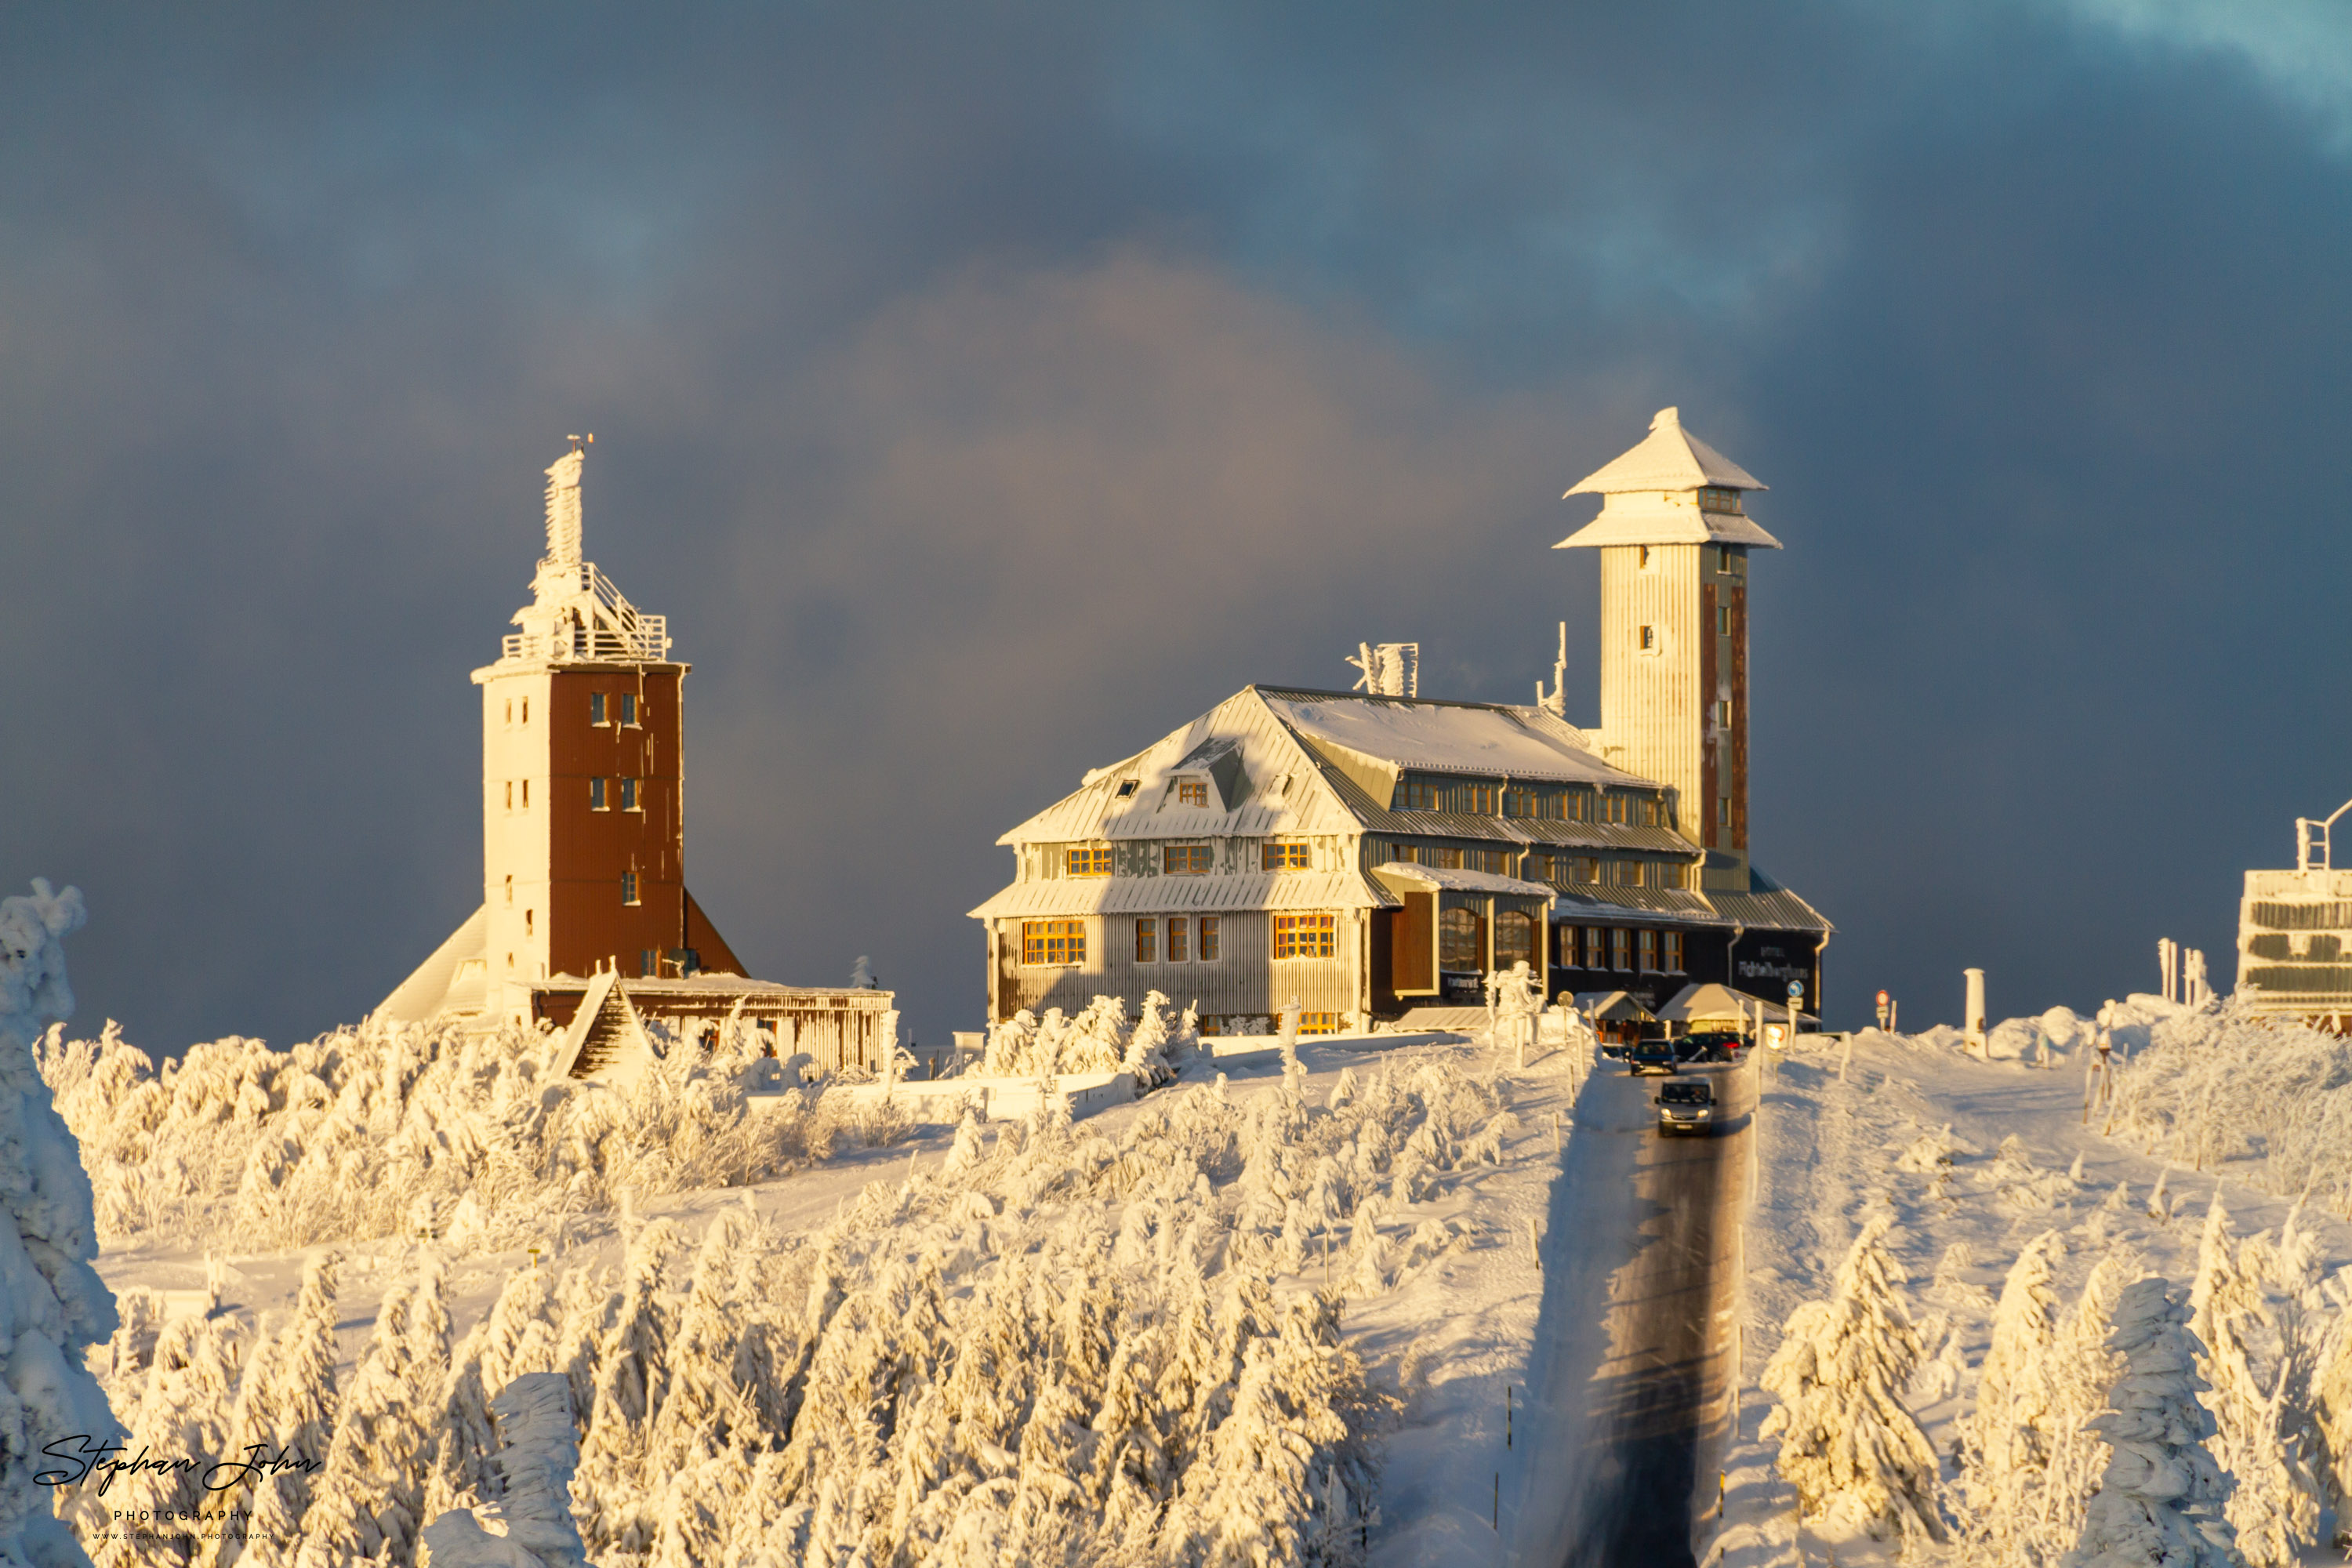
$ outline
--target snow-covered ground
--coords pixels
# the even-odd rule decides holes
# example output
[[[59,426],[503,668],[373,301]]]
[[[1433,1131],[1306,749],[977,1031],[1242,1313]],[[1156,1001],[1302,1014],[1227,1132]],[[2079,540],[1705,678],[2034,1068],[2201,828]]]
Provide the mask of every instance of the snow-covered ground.
[[[584,1328],[551,1305],[543,1362],[571,1337],[604,1343],[608,1368],[633,1271],[654,1268],[666,1331],[682,1333],[704,1240],[723,1217],[771,1259],[743,1268],[774,1319],[775,1355],[812,1369],[827,1363],[844,1291],[904,1289],[907,1268],[939,1270],[940,1344],[980,1321],[1007,1267],[1034,1253],[1047,1296],[1037,1312],[1103,1286],[1119,1298],[1101,1307],[1123,1344],[1150,1324],[1177,1339],[1188,1270],[1227,1366],[1218,1399],[1176,1390],[1158,1414],[1218,1463],[1178,1476],[1181,1454],[1129,1467],[1175,1494],[1196,1535],[1240,1526],[1216,1511],[1248,1505],[1266,1530],[1294,1503],[1301,1559],[1405,1563],[1496,1560],[1495,1476],[1506,1468],[1506,1389],[1521,1392],[1544,1279],[1538,1255],[1581,1257],[1592,1237],[1543,1236],[1576,1084],[1590,1068],[1556,1048],[1522,1068],[1457,1036],[1302,1039],[1295,1081],[1272,1052],[1215,1081],[1217,1062],[1197,1058],[1178,1084],[1055,1133],[1003,1126],[889,1128],[887,1146],[863,1146],[849,1131],[787,1173],[734,1186],[623,1195],[620,1208],[548,1212],[536,1228],[498,1215],[436,1240],[388,1235],[303,1247],[234,1251],[235,1213],[214,1208],[230,1233],[152,1230],[100,1256],[100,1271],[138,1316],[206,1309],[228,1382],[293,1316],[306,1266],[330,1251],[341,1259],[333,1323],[340,1389],[381,1382],[386,1301],[412,1326],[436,1271],[454,1369],[464,1371],[468,1332],[495,1312],[515,1316],[519,1278],[545,1275],[549,1303],[605,1301]],[[1244,1396],[1249,1313],[1313,1311],[1327,1296],[1360,1373],[1328,1370],[1346,1432],[1317,1428],[1314,1410],[1277,1401],[1308,1436],[1297,1460],[1242,1463],[1230,1403]],[[1016,1409],[998,1434],[1008,1489],[1000,1508],[977,1505],[992,1461],[974,1461],[964,1511],[924,1523],[977,1561],[1019,1539],[1087,1557],[1107,1525],[1040,1526],[1026,1487],[1094,1438],[1050,1438],[1032,1416],[1046,1382],[1106,1378],[1106,1366],[1064,1374],[1065,1335],[1040,1323],[1035,1366],[1003,1374]],[[118,1339],[110,1390],[132,1426],[180,1395],[160,1386],[153,1321]],[[659,1563],[688,1560],[695,1537],[657,1517],[635,1536],[587,1519],[608,1563],[620,1538]],[[810,1516],[878,1509],[804,1491],[773,1537],[810,1544],[847,1526]],[[583,1466],[583,1512],[626,1471],[592,1431]],[[573,1363],[583,1421],[612,1419],[604,1373]],[[1244,1499],[1236,1472],[1266,1463],[1301,1497]],[[670,1494],[645,1505],[655,1515],[695,1508],[690,1486],[665,1477]],[[216,1434],[235,1426],[227,1388],[215,1390]],[[702,1541],[703,1552],[743,1546],[740,1530]],[[900,1445],[885,1439],[878,1462],[903,1470]],[[400,1552],[414,1540],[414,1521],[388,1533]],[[502,1366],[517,1375],[537,1365],[520,1350]],[[893,1422],[913,1422],[915,1394],[905,1393]],[[1253,1331],[1273,1344],[1287,1332],[1268,1320]],[[664,1236],[659,1264],[646,1261],[648,1234]],[[1271,1292],[1250,1308],[1253,1279]],[[1082,1407],[1102,1390],[1074,1386]],[[740,1489],[711,1482],[720,1502]]]
[[[1864,1031],[1850,1050],[1807,1036],[1770,1064],[1761,1087],[1759,1188],[1747,1222],[1742,1396],[1738,1433],[1724,1458],[1724,1508],[1700,1560],[1730,1567],[1895,1562],[1896,1546],[1847,1527],[1798,1521],[1796,1491],[1775,1469],[1780,1443],[1759,1433],[1775,1402],[1758,1386],[1796,1307],[1828,1296],[1851,1244],[1874,1215],[1889,1220],[1885,1244],[1908,1275],[1907,1295],[1927,1361],[1904,1395],[1934,1447],[1957,1519],[1969,1501],[1954,1453],[1976,1408],[2004,1277],[2036,1242],[2054,1266],[2049,1288],[2062,1328],[2095,1265],[2113,1258],[2125,1280],[2144,1271],[2163,1277],[2186,1303],[2217,1186],[2235,1238],[2268,1235],[2239,1255],[2268,1268],[2268,1311],[2292,1321],[2300,1309],[2277,1278],[2299,1273],[2306,1282],[2352,1259],[2352,1226],[2314,1203],[2296,1215],[2255,1129],[2248,1138],[2203,1140],[2220,1166],[2198,1171],[2140,1152],[2141,1136],[2103,1105],[2086,1112],[2089,1033],[2073,1031],[2069,1014],[2050,1039],[2035,1020],[2013,1021],[1998,1038],[2003,1060],[1965,1055],[1953,1030],[1910,1037]],[[2134,998],[2137,1010],[2118,1035],[2145,1058],[2117,1073],[2122,1084],[2148,1061],[2149,1022],[2168,1011],[2152,998]],[[1920,1549],[1912,1560],[1994,1561],[1986,1551],[1959,1542]],[[2310,1253],[2283,1261],[2275,1254],[2292,1217]],[[2212,1026],[2200,1022],[2180,1049],[2213,1052]],[[2053,1529],[2068,1537],[2080,1526],[2080,1508]],[[2339,1560],[2319,1545],[2304,1561]]]

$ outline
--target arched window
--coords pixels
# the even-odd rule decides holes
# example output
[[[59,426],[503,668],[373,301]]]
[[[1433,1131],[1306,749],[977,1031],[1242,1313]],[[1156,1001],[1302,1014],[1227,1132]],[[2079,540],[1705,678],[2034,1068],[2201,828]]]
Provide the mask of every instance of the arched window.
[[[1504,910],[1495,916],[1493,960],[1495,970],[1507,972],[1517,962],[1527,962],[1531,971],[1536,967],[1535,922],[1531,916],[1522,911]]]
[[[1478,917],[1467,909],[1452,908],[1443,910],[1440,921],[1440,964],[1443,969],[1464,971],[1482,969]]]

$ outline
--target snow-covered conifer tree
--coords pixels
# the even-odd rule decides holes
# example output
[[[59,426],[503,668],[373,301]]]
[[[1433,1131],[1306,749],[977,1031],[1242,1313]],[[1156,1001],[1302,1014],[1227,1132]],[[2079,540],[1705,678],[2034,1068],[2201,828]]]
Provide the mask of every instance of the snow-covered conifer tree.
[[[649,1506],[656,1500],[646,1484],[646,1439],[651,1419],[667,1394],[669,1349],[675,1323],[665,1279],[679,1245],[676,1231],[667,1220],[646,1223],[631,1243],[625,1258],[619,1313],[599,1347],[594,1401],[582,1449],[576,1490],[577,1508],[592,1552],[642,1552],[650,1546],[656,1526]]]
[[[339,1355],[336,1338],[338,1255],[330,1248],[307,1259],[293,1314],[273,1342],[266,1363],[268,1384],[257,1398],[256,1423],[266,1417],[268,1438],[277,1455],[290,1460],[321,1463],[329,1458],[338,1411],[335,1370]],[[315,1472],[295,1468],[279,1470],[257,1484],[253,1497],[254,1517],[242,1552],[235,1558],[240,1568],[283,1568],[293,1562],[302,1522],[315,1492]]]
[[[32,1043],[47,1021],[68,1018],[73,1007],[61,942],[87,918],[79,892],[33,880],[31,895],[0,900],[0,1266],[14,1336],[9,1375],[0,1389],[0,1562],[37,1563],[47,1568],[87,1563],[83,1549],[51,1512],[51,1493],[32,1477],[53,1462],[38,1453],[48,1434],[83,1433],[100,1442],[121,1430],[101,1390],[83,1366],[86,1350],[109,1339],[118,1324],[112,1298],[89,1263],[99,1252],[93,1192],[76,1140],[58,1113],[33,1057]]]
[[[404,1560],[414,1552],[430,1447],[410,1374],[409,1302],[414,1288],[394,1289],[382,1303],[368,1352],[343,1400],[323,1469],[314,1478],[315,1496],[301,1523],[297,1568],[341,1568],[357,1557]]]
[[[1883,1214],[1866,1223],[1840,1268],[1832,1298],[1801,1304],[1790,1317],[1782,1342],[1759,1381],[1781,1403],[1765,1420],[1762,1436],[1781,1436],[1779,1468],[1797,1489],[1805,1514],[1908,1538],[1943,1539],[1944,1528],[1937,1499],[1937,1463],[1933,1448],[1898,1395],[1925,1354],[1900,1289],[1902,1270],[1884,1244],[1892,1222]]]
[[[2011,1515],[2037,1481],[2047,1460],[2050,1435],[2041,1365],[2055,1336],[2057,1297],[2051,1284],[2064,1242],[2053,1229],[2030,1241],[2008,1272],[1995,1313],[1991,1342],[1979,1372],[1976,1408],[1963,1434],[1963,1450],[1970,1502],[1993,1530],[1994,1550],[2004,1550],[2014,1527]]]
[[[2194,1365],[2200,1346],[2187,1327],[2188,1312],[2160,1278],[2150,1277],[2124,1287],[2116,1300],[2108,1347],[2126,1365],[2110,1392],[2107,1408],[2091,1423],[2113,1451],[2063,1568],[2233,1568],[2241,1562],[2226,1509],[2231,1485],[2205,1446],[2215,1427],[2196,1394],[2204,1385]]]
[[[2216,1462],[2235,1479],[2227,1513],[2241,1552],[2252,1568],[2285,1568],[2300,1560],[2299,1546],[2317,1534],[2318,1501],[2313,1479],[2282,1440],[2281,1415],[2275,1392],[2265,1393],[2255,1367],[2256,1343],[2271,1328],[2261,1283],[2248,1273],[2230,1234],[2229,1220],[2217,1190],[2208,1212],[2190,1300],[2192,1331],[2204,1349],[2197,1366],[2210,1390],[2203,1398],[2217,1428],[2210,1448]]]
[[[511,1381],[491,1403],[499,1445],[493,1460],[499,1500],[476,1510],[455,1510],[436,1518],[423,1531],[423,1542],[432,1568],[587,1568],[587,1560],[572,1513],[569,1489],[578,1457],[568,1381],[557,1373],[533,1373]],[[483,1517],[502,1527],[497,1535],[482,1528]]]

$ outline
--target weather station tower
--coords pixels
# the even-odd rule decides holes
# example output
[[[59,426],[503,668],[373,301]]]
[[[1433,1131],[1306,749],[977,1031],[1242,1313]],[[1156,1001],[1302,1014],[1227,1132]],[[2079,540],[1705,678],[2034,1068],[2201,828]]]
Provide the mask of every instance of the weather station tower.
[[[684,873],[683,680],[691,667],[671,658],[667,617],[638,610],[583,553],[581,477],[588,437],[572,437],[572,449],[545,470],[545,552],[496,661],[471,672],[481,691],[483,905],[384,1005],[390,1016],[420,1020],[450,1011],[522,1025],[548,1016],[551,989],[574,994],[598,971],[657,982],[710,973],[741,974],[741,965],[688,893]]]
[[[1751,550],[1781,548],[1780,542],[1744,513],[1743,494],[1767,487],[1684,428],[1675,407],[1656,414],[1647,438],[1573,486],[1566,495],[1599,494],[1603,500],[1600,515],[1555,548],[1596,548],[1601,557],[1599,751],[1608,761],[1675,790],[1677,832],[1705,850],[1704,889],[1741,893],[1750,889],[1748,814],[1748,567]]]

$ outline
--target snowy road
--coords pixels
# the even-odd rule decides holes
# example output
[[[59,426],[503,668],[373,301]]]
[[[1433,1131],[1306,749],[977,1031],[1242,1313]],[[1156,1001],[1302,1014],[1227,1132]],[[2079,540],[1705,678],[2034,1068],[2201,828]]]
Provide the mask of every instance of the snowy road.
[[[1740,1215],[1746,1200],[1756,1095],[1754,1067],[1695,1069],[1717,1079],[1726,1124],[1711,1138],[1661,1139],[1654,1131],[1654,1078],[1636,1080],[1607,1063],[1579,1099],[1576,1132],[1552,1204],[1553,1253],[1532,1376],[1534,1444],[1517,1510],[1513,1560],[1528,1568],[1688,1563],[1703,1463],[1727,1415]]]

